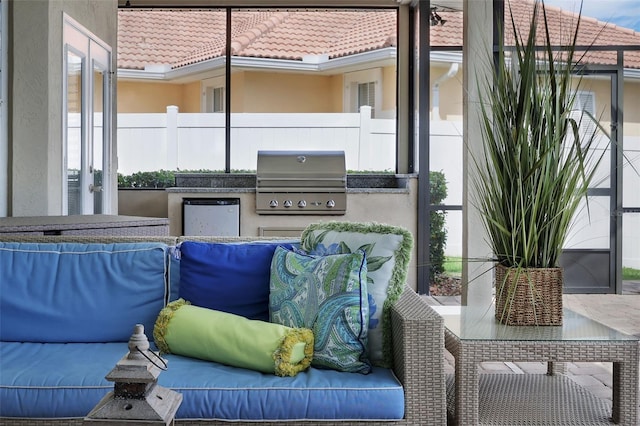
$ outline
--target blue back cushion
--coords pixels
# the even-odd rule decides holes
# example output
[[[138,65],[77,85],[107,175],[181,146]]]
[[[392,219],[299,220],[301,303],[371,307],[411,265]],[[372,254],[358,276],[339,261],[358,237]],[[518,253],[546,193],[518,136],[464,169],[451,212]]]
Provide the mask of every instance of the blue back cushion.
[[[0,243],[0,341],[77,343],[90,342],[124,342],[128,340],[136,323],[144,324],[147,337],[152,338],[153,327],[156,317],[164,305],[166,292],[165,277],[167,254],[167,246],[159,243],[134,243],[102,244],[50,243],[46,244],[26,243]]]
[[[269,290],[271,261],[276,247],[281,246],[290,248],[298,243],[286,242],[215,243],[185,241],[180,246],[180,281],[179,296],[197,306],[218,310],[246,317],[265,321],[269,321]]]

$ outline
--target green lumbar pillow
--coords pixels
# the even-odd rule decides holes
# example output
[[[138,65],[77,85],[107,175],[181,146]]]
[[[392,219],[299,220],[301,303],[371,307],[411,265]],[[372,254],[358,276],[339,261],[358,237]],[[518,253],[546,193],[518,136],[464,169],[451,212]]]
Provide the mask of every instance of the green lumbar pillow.
[[[160,313],[156,321],[153,334],[156,343],[161,352],[181,355],[274,374],[281,376],[293,376],[309,367],[313,356],[314,338],[312,330],[304,328],[294,328],[257,320],[252,320],[238,315],[194,306],[181,298],[168,304]]]

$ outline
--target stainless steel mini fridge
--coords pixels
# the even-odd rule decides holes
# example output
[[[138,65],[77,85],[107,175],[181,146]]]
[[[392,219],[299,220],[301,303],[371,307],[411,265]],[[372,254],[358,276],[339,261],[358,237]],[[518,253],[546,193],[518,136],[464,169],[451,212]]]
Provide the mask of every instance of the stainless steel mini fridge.
[[[240,236],[240,202],[239,198],[185,198],[183,201],[183,230],[182,235],[189,236]]]

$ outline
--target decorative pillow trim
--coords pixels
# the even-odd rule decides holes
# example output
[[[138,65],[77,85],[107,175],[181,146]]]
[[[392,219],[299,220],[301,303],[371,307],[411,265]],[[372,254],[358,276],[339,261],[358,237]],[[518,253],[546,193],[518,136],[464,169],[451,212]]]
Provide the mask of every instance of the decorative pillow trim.
[[[411,258],[411,251],[413,247],[413,235],[406,229],[401,227],[373,222],[351,222],[329,221],[309,224],[301,235],[301,248],[309,252],[316,246],[316,242],[321,239],[314,235],[314,232],[345,232],[387,234],[400,235],[403,239],[394,254],[395,262],[391,275],[390,283],[387,289],[387,297],[382,307],[381,317],[383,345],[382,349],[383,361],[376,364],[382,367],[390,368],[393,363],[393,353],[391,341],[392,336],[391,323],[391,307],[398,299],[403,292],[406,281],[409,262]],[[341,252],[349,252],[348,248],[339,247]]]
[[[169,324],[172,318],[174,313],[184,305],[190,305],[190,302],[183,299],[179,299],[168,304],[160,312],[156,320],[153,332],[154,341],[161,353],[166,354],[170,353],[169,346],[166,341],[165,336],[167,332]]]
[[[287,331],[282,341],[273,354],[273,358],[275,362],[275,374],[279,376],[294,376],[299,372],[303,371],[310,367],[313,356],[314,340],[314,336],[312,330],[304,328],[295,328]],[[296,364],[292,364],[290,361],[293,357],[293,351],[295,346],[301,342],[304,342],[304,358]]]

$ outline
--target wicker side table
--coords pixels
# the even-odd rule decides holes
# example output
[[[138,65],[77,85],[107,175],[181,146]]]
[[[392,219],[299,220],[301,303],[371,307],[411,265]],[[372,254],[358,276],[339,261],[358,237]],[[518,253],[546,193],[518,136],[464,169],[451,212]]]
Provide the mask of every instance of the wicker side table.
[[[452,393],[448,400],[457,425],[502,424],[518,424],[513,420],[498,418],[508,410],[511,419],[524,418],[529,420],[527,424],[608,424],[638,425],[638,398],[640,347],[638,338],[621,333],[569,310],[565,310],[563,325],[547,327],[523,326],[507,326],[498,323],[492,315],[493,310],[475,310],[468,307],[433,307],[443,316],[445,325],[445,348],[455,357],[455,376],[449,384]],[[523,375],[532,377],[482,377],[478,372],[478,364],[487,361],[542,362],[613,362],[613,409],[609,414],[607,405],[563,376]],[[483,407],[479,409],[481,398]]]

